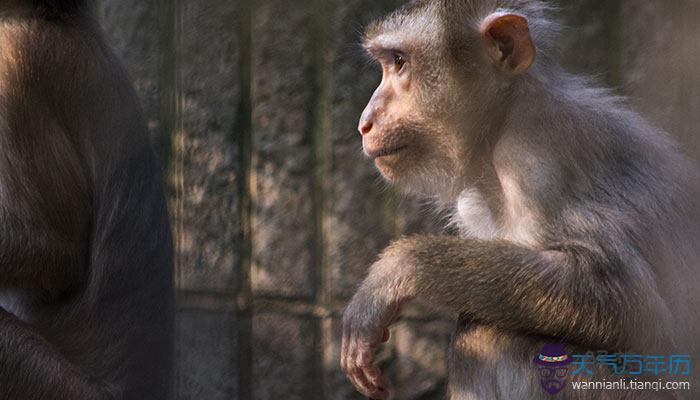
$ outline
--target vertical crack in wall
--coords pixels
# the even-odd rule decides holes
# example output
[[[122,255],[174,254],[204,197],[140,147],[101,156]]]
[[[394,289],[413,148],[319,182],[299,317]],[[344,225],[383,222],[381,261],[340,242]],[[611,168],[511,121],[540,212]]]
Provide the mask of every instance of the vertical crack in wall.
[[[168,95],[164,106],[171,115],[167,128],[171,130],[172,142],[171,171],[169,183],[174,199],[171,208],[174,221],[175,260],[176,290],[183,286],[183,281],[181,259],[180,255],[182,248],[184,205],[184,138],[183,125],[182,84],[181,72],[178,66],[180,56],[182,20],[179,0],[168,0],[168,15],[171,19],[172,38],[171,43],[172,48],[166,50],[169,55],[170,68],[169,75],[164,75],[164,79],[167,81]]]
[[[326,94],[327,90],[326,57],[328,43],[330,11],[328,0],[315,0],[315,5],[313,41],[314,45],[313,52],[313,101],[311,142],[313,147],[313,166],[312,185],[314,228],[314,250],[313,255],[314,269],[314,300],[318,309],[326,309],[330,299],[329,287],[326,274],[324,224],[326,220],[325,195],[327,172],[327,161],[330,155],[325,138],[325,132],[328,126],[326,115]],[[327,315],[314,317],[314,340],[315,346],[313,374],[310,382],[317,390],[309,393],[317,393],[316,399],[324,399],[328,396],[325,391],[325,366],[324,361],[326,337],[331,333],[329,327],[331,322]]]
[[[314,26],[313,38],[314,46],[312,50],[314,59],[312,75],[314,79],[313,86],[313,99],[311,143],[313,148],[313,172],[312,176],[314,232],[314,298],[318,304],[325,303],[324,264],[324,233],[323,228],[325,209],[325,198],[326,160],[328,156],[324,134],[327,124],[325,109],[326,80],[325,65],[326,37],[328,33],[325,21],[326,17],[325,0],[316,0],[317,7],[314,16]]]
[[[160,43],[158,88],[159,104],[159,130],[158,135],[162,140],[163,144],[160,153],[166,179],[167,193],[172,219],[173,238],[176,243],[175,264],[175,281],[176,287],[180,285],[177,251],[180,230],[178,224],[180,208],[178,197],[178,183],[181,173],[181,165],[178,165],[178,150],[176,146],[176,127],[179,116],[176,103],[176,56],[177,42],[175,28],[175,0],[160,0],[161,10],[159,20]]]
[[[174,91],[174,62],[176,46],[174,39],[174,5],[173,0],[161,0],[159,4],[158,21],[158,85],[158,118],[159,122],[157,135],[159,148],[156,149],[160,157],[164,175],[168,180],[172,171],[172,157],[175,151],[173,136],[175,116]],[[167,183],[168,198],[172,193],[171,182]]]
[[[252,28],[253,0],[240,0],[238,4],[239,27],[238,38],[240,42],[240,57],[239,74],[241,94],[237,112],[238,117],[234,134],[238,134],[239,175],[239,211],[241,226],[238,244],[239,255],[237,268],[236,307],[237,311],[236,332],[236,347],[238,386],[238,400],[252,400],[252,324],[253,314],[251,294],[252,214],[252,197],[251,192],[252,168],[252,98],[251,79],[252,57],[252,40],[251,36]]]
[[[173,257],[174,281],[175,289],[179,288],[182,284],[179,252],[182,228],[181,224],[182,206],[181,198],[182,186],[182,169],[181,150],[178,146],[178,126],[180,125],[181,115],[178,105],[177,96],[178,85],[176,73],[178,43],[176,18],[176,0],[161,0],[159,4],[160,8],[158,24],[159,30],[158,90],[159,102],[159,119],[160,123],[158,135],[161,140],[160,156],[163,163],[166,180],[166,189],[171,218],[171,226],[175,252]],[[180,386],[181,382],[179,359],[180,350],[178,346],[180,339],[179,318],[175,318],[174,348],[176,364],[174,368],[173,383],[176,399],[182,391]]]

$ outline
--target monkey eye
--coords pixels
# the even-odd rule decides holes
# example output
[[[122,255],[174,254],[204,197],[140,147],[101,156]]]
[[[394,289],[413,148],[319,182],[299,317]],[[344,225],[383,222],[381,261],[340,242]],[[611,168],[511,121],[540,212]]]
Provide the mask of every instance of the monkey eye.
[[[406,63],[406,62],[405,58],[401,55],[399,54],[395,54],[394,57],[394,63],[397,72],[400,72],[403,68]]]

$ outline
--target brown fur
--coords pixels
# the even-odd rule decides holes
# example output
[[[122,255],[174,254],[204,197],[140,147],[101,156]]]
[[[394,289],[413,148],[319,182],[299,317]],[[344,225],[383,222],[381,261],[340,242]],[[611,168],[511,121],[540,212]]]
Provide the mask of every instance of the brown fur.
[[[0,398],[22,400],[115,399],[170,399],[173,311],[171,238],[160,172],[148,138],[146,126],[138,100],[123,68],[104,42],[100,29],[92,18],[87,1],[18,1],[0,2],[0,230]]]

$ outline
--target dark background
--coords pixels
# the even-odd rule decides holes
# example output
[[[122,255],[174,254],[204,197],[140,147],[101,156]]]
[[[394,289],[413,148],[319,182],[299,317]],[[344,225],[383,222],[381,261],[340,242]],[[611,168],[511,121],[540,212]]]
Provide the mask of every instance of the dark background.
[[[338,369],[339,317],[348,297],[380,250],[393,238],[407,232],[439,230],[439,223],[415,201],[404,200],[381,184],[370,161],[363,159],[355,124],[381,74],[358,55],[358,34],[364,24],[402,2],[386,0],[99,0],[99,14],[111,41],[129,69],[142,100],[167,180],[176,247],[178,399],[358,399]],[[693,157],[700,157],[700,6],[698,0],[560,0],[558,16],[566,28],[561,38],[559,59],[571,70],[592,75],[629,98],[650,119],[676,136]],[[446,372],[443,357],[452,322],[412,308],[393,331],[392,339],[381,355],[398,387],[398,399],[440,399]]]

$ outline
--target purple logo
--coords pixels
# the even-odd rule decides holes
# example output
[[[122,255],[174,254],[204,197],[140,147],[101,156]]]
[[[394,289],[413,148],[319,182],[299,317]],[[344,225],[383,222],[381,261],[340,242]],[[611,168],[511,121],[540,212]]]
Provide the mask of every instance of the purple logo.
[[[569,370],[568,366],[572,361],[568,355],[563,344],[545,344],[539,354],[533,361],[538,367],[541,386],[548,394],[555,395],[561,392],[566,386],[568,378]]]

